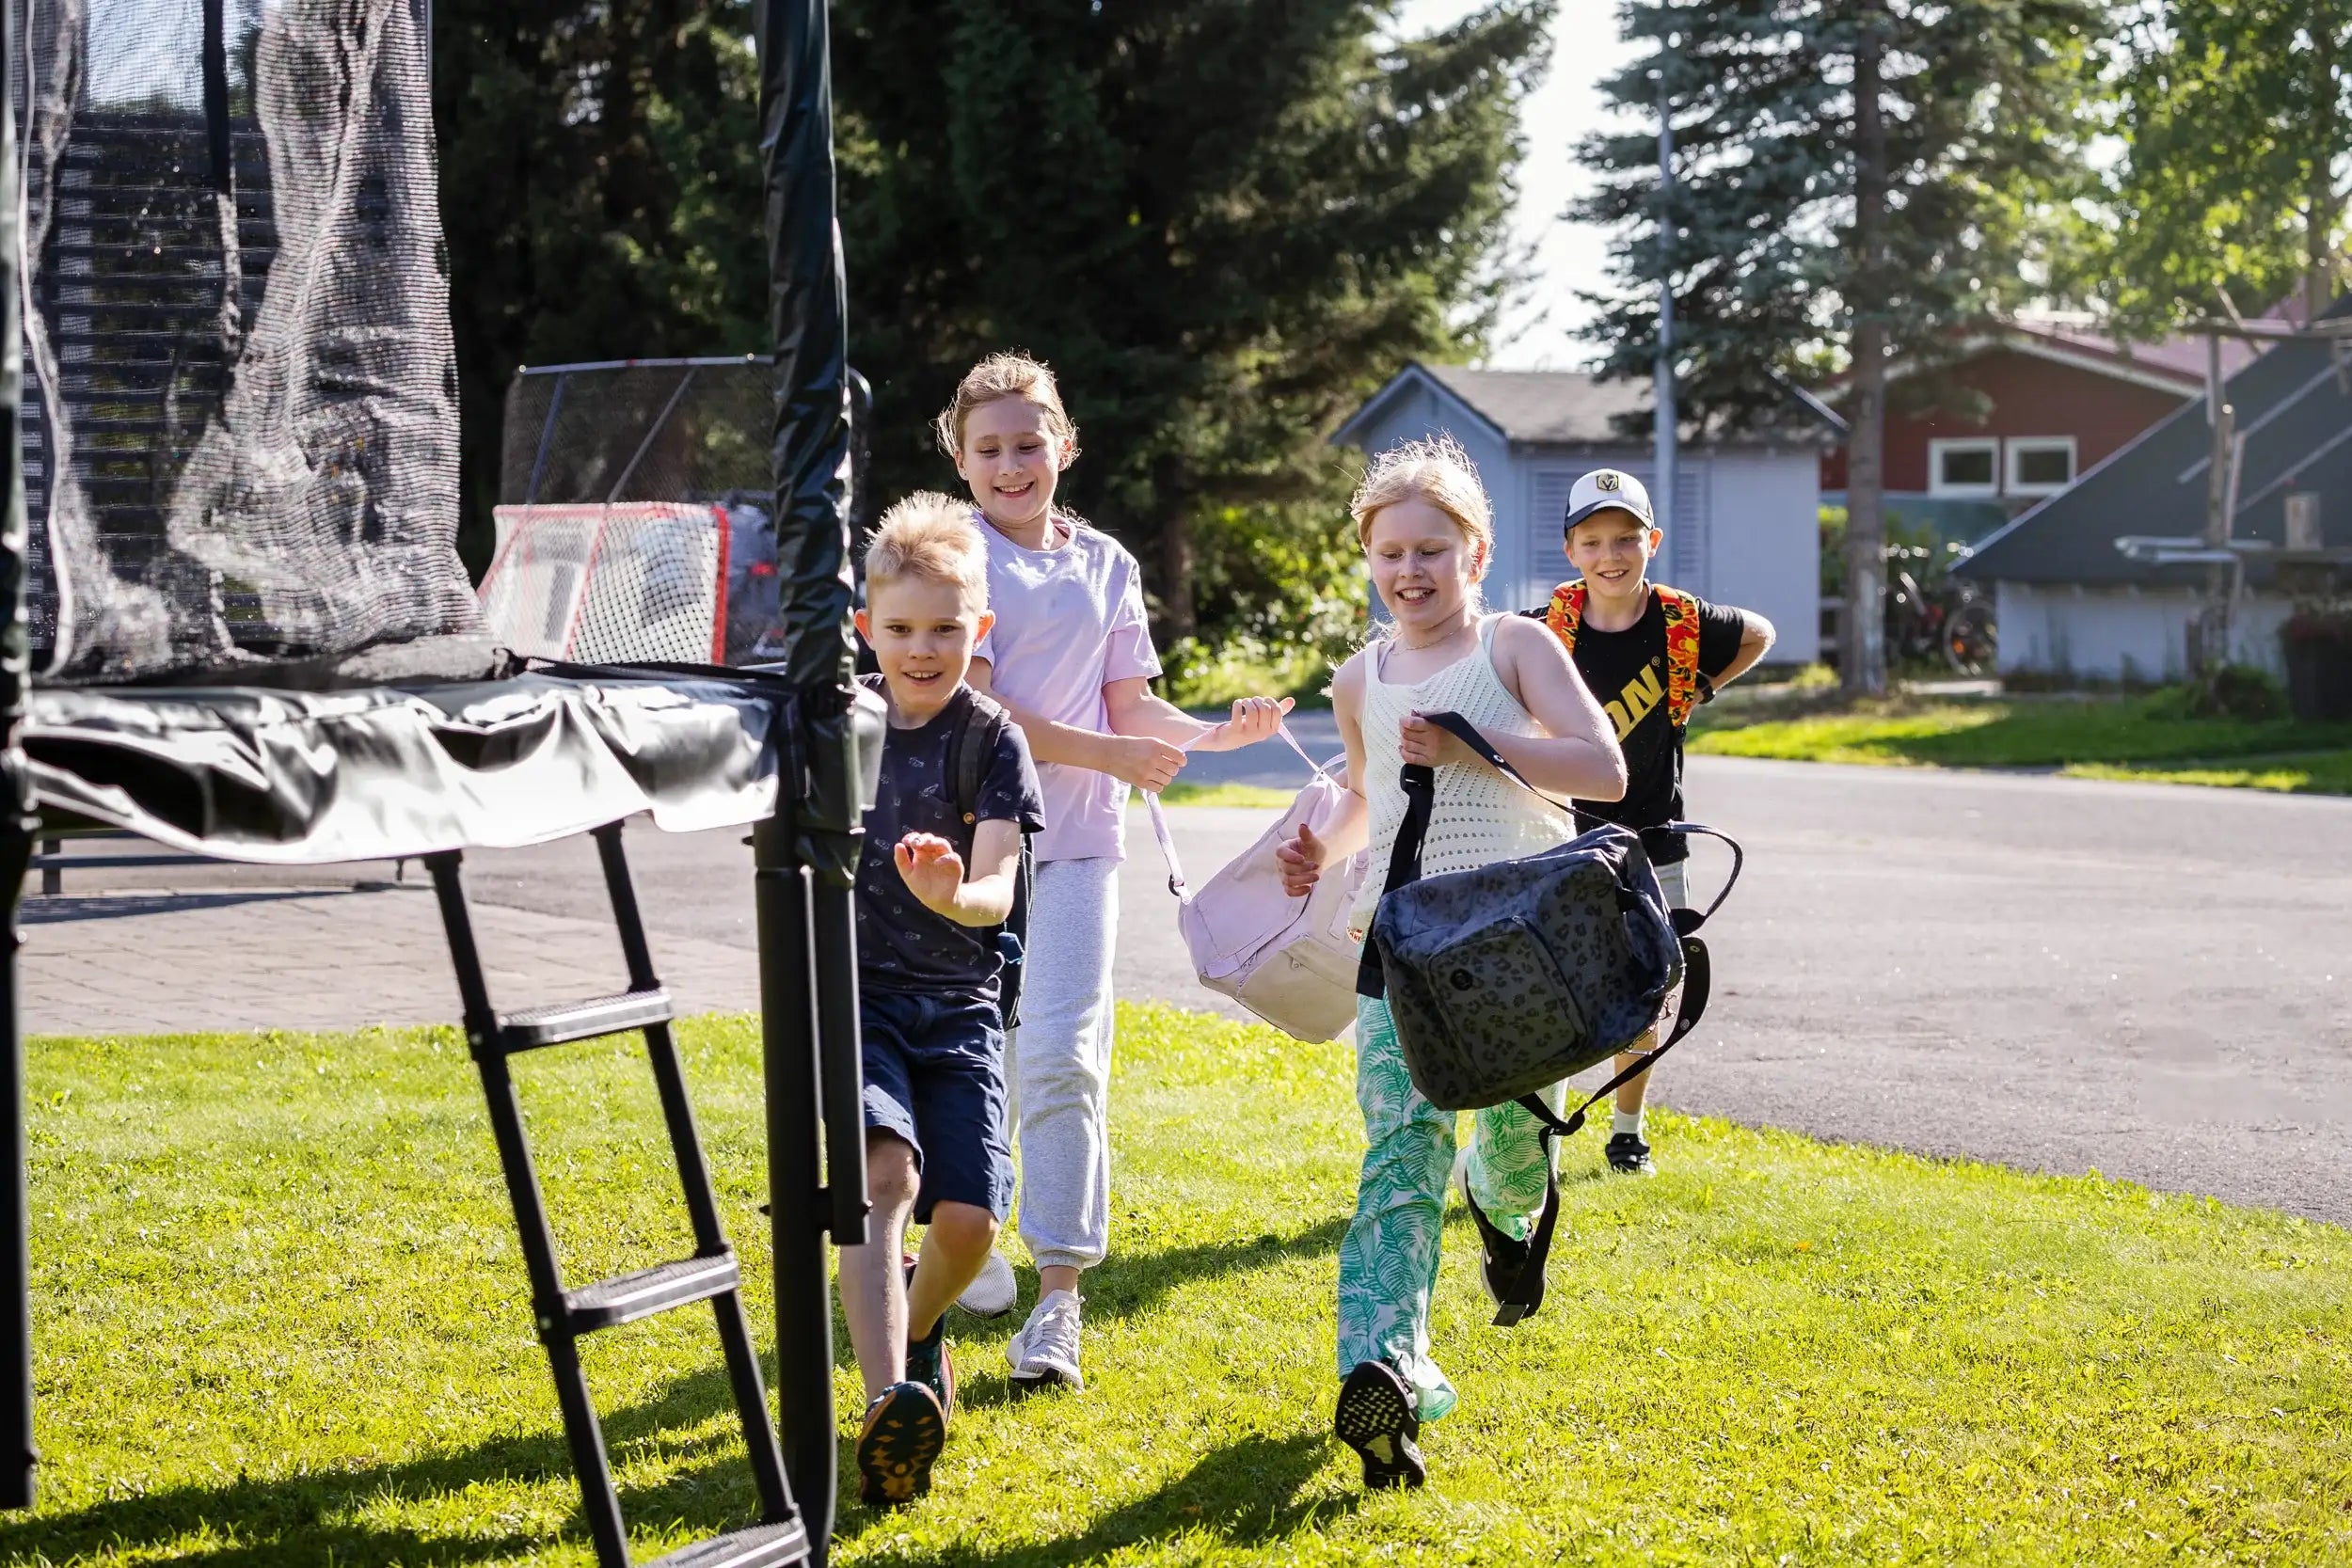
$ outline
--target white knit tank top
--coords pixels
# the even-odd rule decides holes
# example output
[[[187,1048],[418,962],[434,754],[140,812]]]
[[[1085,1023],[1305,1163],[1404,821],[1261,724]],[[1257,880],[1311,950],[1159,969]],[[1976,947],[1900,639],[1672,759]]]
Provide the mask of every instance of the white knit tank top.
[[[1384,885],[1393,844],[1407,805],[1401,783],[1400,722],[1412,713],[1457,712],[1486,736],[1548,734],[1513,697],[1495,670],[1491,646],[1504,615],[1485,617],[1477,649],[1416,684],[1391,684],[1381,679],[1386,642],[1375,642],[1367,650],[1362,722],[1370,826],[1368,873],[1350,924],[1367,931]],[[1575,836],[1568,816],[1484,763],[1474,760],[1437,768],[1432,812],[1421,860],[1424,875],[1455,871],[1542,852]]]

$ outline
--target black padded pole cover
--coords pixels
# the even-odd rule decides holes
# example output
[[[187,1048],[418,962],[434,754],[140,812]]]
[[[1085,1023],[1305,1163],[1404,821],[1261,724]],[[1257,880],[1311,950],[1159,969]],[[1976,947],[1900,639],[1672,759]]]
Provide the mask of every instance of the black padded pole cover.
[[[25,598],[27,531],[20,428],[23,358],[19,294],[22,235],[12,89],[18,73],[13,6],[0,7],[0,898],[5,900],[5,922],[0,924],[0,1509],[27,1509],[34,1501],[33,1396],[29,1307],[29,1246],[25,1154],[24,1048],[17,980],[18,907],[34,830],[28,772],[17,732],[27,704],[30,665]]]

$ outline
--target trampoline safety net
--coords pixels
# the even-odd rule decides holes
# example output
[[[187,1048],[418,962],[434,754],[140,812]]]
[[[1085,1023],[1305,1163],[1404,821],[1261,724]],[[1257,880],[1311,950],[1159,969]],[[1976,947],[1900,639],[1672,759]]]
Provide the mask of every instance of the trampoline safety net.
[[[29,606],[37,667],[52,681],[120,681],[340,657],[385,644],[481,632],[477,604],[455,549],[457,479],[455,382],[430,107],[425,0],[8,0],[22,46],[16,88],[25,198],[24,464],[31,535]]]
[[[496,554],[481,588],[485,620],[496,640],[517,652],[593,660],[703,659],[742,664],[777,657],[782,641],[770,450],[775,405],[772,369],[765,358],[739,356],[529,367],[511,383],[504,411]]]

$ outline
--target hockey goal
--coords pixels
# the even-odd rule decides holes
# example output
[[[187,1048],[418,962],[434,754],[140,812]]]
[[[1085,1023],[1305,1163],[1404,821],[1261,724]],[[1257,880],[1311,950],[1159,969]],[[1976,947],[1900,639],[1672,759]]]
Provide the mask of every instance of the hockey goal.
[[[720,662],[725,661],[730,526],[726,513],[718,506],[678,502],[502,505],[494,509],[499,546],[478,591],[487,628],[502,644],[519,655],[586,662],[659,661]]]

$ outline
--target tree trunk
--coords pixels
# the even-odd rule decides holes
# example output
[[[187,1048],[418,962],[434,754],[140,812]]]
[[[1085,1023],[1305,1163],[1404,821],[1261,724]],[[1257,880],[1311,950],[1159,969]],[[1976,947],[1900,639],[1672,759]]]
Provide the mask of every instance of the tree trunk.
[[[1194,635],[1198,627],[1192,592],[1196,566],[1196,559],[1187,509],[1181,504],[1171,509],[1162,521],[1159,535],[1162,624],[1160,642],[1164,646]]]
[[[1879,0],[1864,0],[1854,71],[1855,197],[1855,266],[1850,298],[1853,389],[1849,448],[1849,517],[1845,549],[1846,597],[1840,650],[1841,684],[1848,695],[1879,695],[1887,686],[1884,632],[1883,431],[1886,393],[1888,283],[1883,255],[1888,174],[1886,139],[1882,103],[1883,4]]]
[[[2316,322],[2332,302],[2334,271],[2330,242],[2340,207],[2329,156],[2324,151],[2313,155],[2307,203],[2306,236],[2307,259],[2305,323]],[[2312,30],[2317,44],[2313,52],[2314,103],[2319,121],[2312,146],[2332,150],[2336,146],[2335,123],[2337,103],[2335,27],[2332,17],[2314,21]]]

